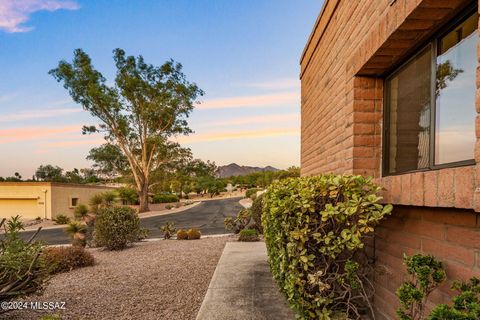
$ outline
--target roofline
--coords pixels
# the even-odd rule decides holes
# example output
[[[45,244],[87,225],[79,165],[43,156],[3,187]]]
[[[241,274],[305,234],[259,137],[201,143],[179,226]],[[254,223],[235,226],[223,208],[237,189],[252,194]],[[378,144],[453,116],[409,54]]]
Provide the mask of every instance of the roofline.
[[[61,187],[74,187],[96,189],[115,189],[116,187],[103,186],[99,185],[80,184],[74,183],[49,182],[39,182],[29,181],[27,182],[0,182],[0,187],[3,186],[10,186],[14,187],[19,186],[40,186]]]
[[[319,15],[318,15],[313,28],[307,40],[307,42],[302,52],[300,60],[300,64],[302,63],[307,51],[308,47],[309,47],[317,28],[319,24],[326,7],[329,0],[325,0],[323,4],[320,12]]]

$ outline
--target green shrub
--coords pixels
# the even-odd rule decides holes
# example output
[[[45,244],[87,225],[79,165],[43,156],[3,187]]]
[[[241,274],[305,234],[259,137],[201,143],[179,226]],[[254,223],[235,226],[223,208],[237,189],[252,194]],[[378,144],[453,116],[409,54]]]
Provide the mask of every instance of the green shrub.
[[[70,222],[70,218],[65,215],[61,214],[57,215],[55,219],[54,218],[55,224],[60,225],[68,224]]]
[[[87,216],[88,212],[88,208],[87,206],[83,204],[79,204],[74,210],[74,215],[75,219],[79,220],[83,219]]]
[[[164,239],[169,239],[175,234],[176,230],[175,223],[173,222],[167,222],[167,223],[161,226],[160,229],[160,230],[163,234]]]
[[[33,240],[27,241],[23,240],[20,235],[20,231],[24,229],[19,215],[6,221],[6,219],[0,220],[0,228],[3,228],[4,233],[0,239],[0,301],[5,301],[20,297],[40,291],[48,275],[45,266],[41,253],[43,247],[41,243]]]
[[[224,219],[224,225],[226,230],[231,231],[237,234],[242,230],[250,223],[251,219],[252,213],[250,209],[242,209],[235,218],[233,217],[228,217]]]
[[[192,228],[187,231],[188,240],[192,240],[199,239],[201,238],[201,234],[200,230],[196,229],[197,228]]]
[[[150,234],[150,230],[148,228],[140,227],[139,231],[137,235],[137,241],[141,241],[148,238]]]
[[[50,274],[54,274],[63,272],[67,272],[77,268],[80,268],[94,265],[94,258],[92,254],[81,247],[71,246],[73,247],[50,247],[45,249],[42,254],[48,271]]]
[[[137,241],[140,229],[139,218],[135,211],[128,207],[113,206],[105,208],[99,211],[98,216],[96,220],[94,233],[95,241],[98,246],[104,246],[110,250],[122,250],[130,243]]]
[[[423,315],[429,294],[436,288],[447,278],[441,262],[437,260],[432,256],[417,254],[410,257],[405,255],[404,260],[410,279],[402,284],[396,293],[400,301],[400,308],[397,309],[397,314],[400,320],[419,320],[423,319]]]
[[[186,230],[181,229],[179,230],[178,230],[176,234],[177,238],[177,240],[187,240],[188,238],[188,234]]]
[[[73,221],[69,223],[65,229],[65,233],[66,233],[71,237],[72,241],[72,245],[75,246],[85,247],[86,243],[87,226],[84,224],[78,221]]]
[[[127,187],[123,187],[116,189],[116,191],[119,197],[124,203],[125,204],[134,205],[139,203],[139,200],[138,193],[135,189]]]
[[[366,238],[373,236],[374,227],[393,209],[391,205],[384,206],[378,203],[381,198],[376,195],[381,188],[362,176],[347,176],[323,175],[316,177],[290,178],[273,182],[263,197],[264,207],[262,222],[268,252],[270,267],[274,278],[287,298],[290,306],[296,311],[300,319],[360,318],[362,311],[373,312],[369,298],[373,295],[373,288],[367,278],[372,273],[372,266],[363,249]]]
[[[175,208],[171,205],[167,205],[166,204],[165,209],[169,210]]]
[[[173,194],[156,194],[158,195],[154,195],[152,200],[154,204],[159,203],[169,203],[178,202],[179,200],[178,196]]]
[[[61,316],[57,314],[51,314],[49,315],[45,315],[41,316],[38,320],[62,320]]]
[[[259,241],[259,239],[258,234],[256,229],[244,229],[240,231],[238,241],[246,242],[250,242]]]
[[[250,209],[251,213],[251,217],[254,223],[254,227],[259,233],[263,233],[263,228],[261,222],[261,218],[263,211],[263,194],[259,196],[254,200]]]
[[[252,198],[253,195],[256,195],[257,191],[261,190],[260,189],[254,188],[249,188],[251,189],[247,189],[245,193],[245,197],[248,198]]]
[[[452,306],[448,306],[444,304],[440,304],[434,308],[428,318],[428,320],[471,320],[480,319],[480,279],[476,278],[472,278],[467,282],[461,282],[455,281],[451,288],[458,291],[458,295],[452,298]]]

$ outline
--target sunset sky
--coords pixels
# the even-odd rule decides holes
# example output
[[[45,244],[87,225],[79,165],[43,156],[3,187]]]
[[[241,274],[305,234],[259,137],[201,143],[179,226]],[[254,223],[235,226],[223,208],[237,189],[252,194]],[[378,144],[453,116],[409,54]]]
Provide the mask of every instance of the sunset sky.
[[[183,145],[190,147],[196,157],[215,161],[219,165],[235,162],[244,165],[287,167],[299,164],[299,145],[300,107],[299,58],[322,5],[322,0],[174,0],[75,0],[0,0],[0,176],[11,176],[16,171],[28,178],[40,164],[54,164],[68,170],[91,166],[85,158],[91,148],[102,143],[102,136],[81,136],[81,125],[97,123],[81,107],[72,102],[65,89],[47,74],[62,59],[71,60],[74,48],[82,48],[90,55],[96,68],[111,81],[115,71],[112,58],[112,49],[119,47],[131,55],[143,55],[148,63],[159,65],[171,58],[182,63],[188,79],[198,84],[206,93],[201,104],[193,111],[189,122],[195,134],[179,138]]]

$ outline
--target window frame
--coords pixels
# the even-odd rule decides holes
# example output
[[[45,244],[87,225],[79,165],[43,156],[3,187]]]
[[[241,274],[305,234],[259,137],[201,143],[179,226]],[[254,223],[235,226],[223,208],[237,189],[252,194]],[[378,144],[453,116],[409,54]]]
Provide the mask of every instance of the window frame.
[[[438,45],[440,39],[456,28],[460,24],[466,20],[473,14],[478,11],[478,6],[476,3],[463,11],[438,30],[430,38],[415,49],[414,53],[410,55],[391,71],[388,74],[384,79],[383,102],[384,100],[382,140],[382,177],[400,175],[411,173],[423,172],[447,168],[451,168],[474,165],[476,164],[475,159],[471,159],[442,164],[435,165],[436,125],[436,112],[437,110],[435,94]],[[412,170],[389,172],[390,132],[390,91],[387,83],[406,67],[416,58],[431,47],[431,60],[430,99],[431,97],[430,116],[429,149],[429,167]]]

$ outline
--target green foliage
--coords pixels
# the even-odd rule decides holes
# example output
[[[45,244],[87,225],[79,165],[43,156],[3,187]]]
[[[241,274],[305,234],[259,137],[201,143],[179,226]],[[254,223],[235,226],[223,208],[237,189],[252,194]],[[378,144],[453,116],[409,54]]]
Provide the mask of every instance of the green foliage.
[[[179,229],[176,234],[177,238],[177,240],[187,240],[188,238],[188,234],[186,230],[180,229]]]
[[[259,233],[263,233],[263,228],[261,223],[261,219],[263,212],[263,194],[259,195],[261,196],[256,197],[256,199],[254,200],[250,209],[251,213],[251,217],[254,223],[254,227]]]
[[[263,197],[263,208],[262,222],[272,275],[300,319],[331,319],[337,316],[359,319],[363,309],[373,313],[370,301],[373,293],[372,285],[367,279],[372,271],[372,266],[363,249],[365,240],[373,235],[374,227],[387,215],[392,211],[392,206],[379,204],[381,197],[376,195],[381,188],[362,176],[348,176],[324,175],[315,177],[290,178],[273,182]]]
[[[167,222],[167,223],[160,227],[160,230],[163,234],[164,239],[169,239],[175,234],[176,230],[175,223],[173,222]]]
[[[54,220],[56,224],[61,225],[67,224],[70,223],[70,218],[65,215],[61,214],[58,214]]]
[[[236,234],[238,233],[246,227],[250,222],[252,218],[252,211],[246,208],[241,210],[235,218],[231,217],[228,217],[224,219],[224,225],[226,230],[234,232]]]
[[[155,203],[171,203],[178,202],[179,200],[178,196],[173,194],[156,194],[158,195],[154,195],[152,200],[154,204]]]
[[[397,310],[397,314],[401,320],[419,320],[423,319],[425,307],[429,294],[447,278],[441,262],[437,260],[432,256],[417,254],[412,256],[404,255],[404,260],[410,279],[402,284],[402,285],[397,291],[401,306]]]
[[[67,272],[77,268],[80,268],[94,265],[94,258],[92,254],[81,247],[75,246],[70,247],[50,247],[45,249],[42,254],[48,271],[50,274],[54,274],[63,272]]]
[[[73,221],[69,223],[65,229],[65,233],[66,233],[71,237],[72,241],[72,245],[75,246],[85,247],[86,243],[87,226],[83,223],[79,221]]]
[[[140,227],[137,237],[137,241],[141,241],[148,238],[150,234],[150,230],[148,228]]]
[[[259,241],[259,239],[258,234],[256,229],[244,229],[240,231],[238,241],[246,242],[250,242]]]
[[[137,241],[140,230],[140,223],[138,215],[133,209],[126,207],[113,206],[105,208],[100,211],[96,220],[94,233],[95,237],[95,241],[98,246],[103,246],[110,250],[122,250],[130,243]]]
[[[125,204],[133,205],[138,204],[138,194],[136,190],[132,188],[125,187],[121,187],[121,188],[116,189],[116,191],[119,197],[124,203]]]
[[[0,228],[3,228],[4,233],[0,240],[0,301],[5,301],[19,297],[39,291],[46,279],[47,274],[41,254],[43,247],[41,243],[33,240],[40,229],[40,227],[35,235],[28,241],[23,240],[20,236],[20,231],[24,229],[20,220],[20,216],[16,216],[5,223],[5,219],[0,220]]]
[[[171,205],[167,205],[166,204],[165,209],[169,210],[175,207]]]
[[[201,238],[201,234],[200,230],[196,229],[197,228],[192,228],[187,231],[188,240],[194,240],[199,239]]]
[[[458,295],[452,298],[452,306],[448,306],[443,304],[436,306],[432,311],[427,320],[476,320],[480,319],[480,279],[476,278],[472,278],[467,282],[454,282],[452,289],[458,291]]]
[[[291,178],[300,177],[300,167],[290,167],[285,170],[273,171],[264,171],[256,172],[245,175],[231,177],[222,179],[227,183],[232,183],[232,185],[239,185],[243,187],[251,187],[249,188],[257,187],[267,188],[273,181],[278,180],[282,180],[287,178]]]
[[[62,320],[61,316],[57,314],[48,314],[50,315],[45,315],[41,316],[38,320]]]
[[[87,206],[83,204],[79,204],[74,210],[74,215],[75,219],[80,220],[85,218],[89,211]]]
[[[252,198],[252,196],[256,195],[257,191],[260,191],[260,189],[256,188],[249,188],[251,189],[247,189],[245,193],[245,197],[248,198]]]

